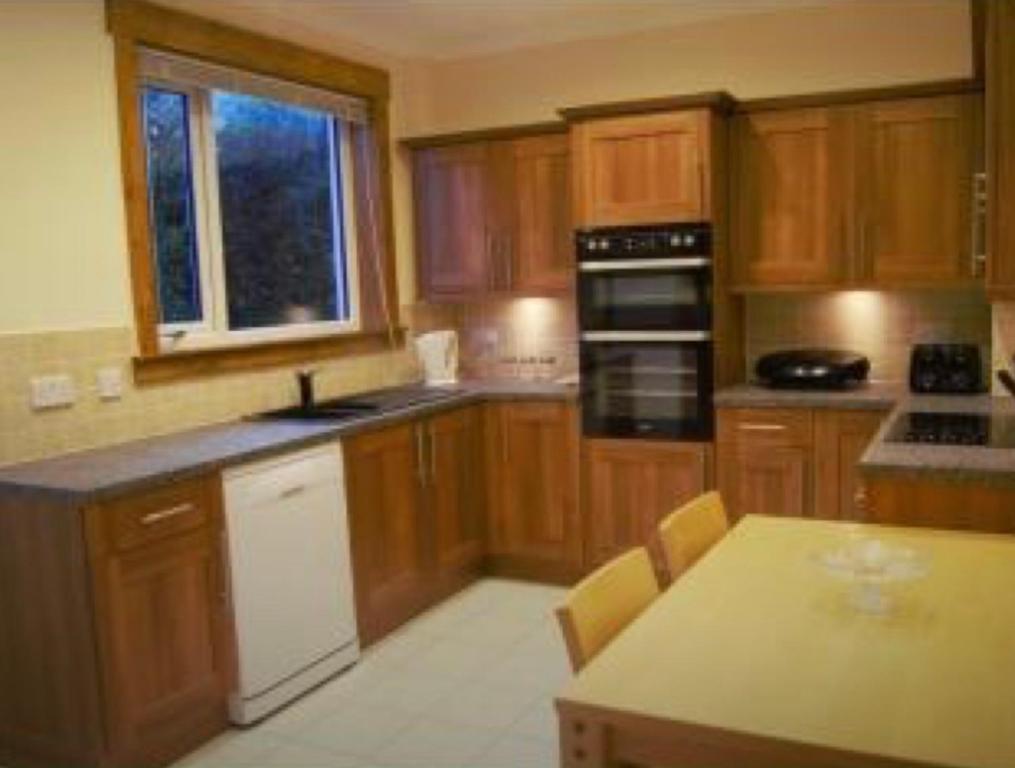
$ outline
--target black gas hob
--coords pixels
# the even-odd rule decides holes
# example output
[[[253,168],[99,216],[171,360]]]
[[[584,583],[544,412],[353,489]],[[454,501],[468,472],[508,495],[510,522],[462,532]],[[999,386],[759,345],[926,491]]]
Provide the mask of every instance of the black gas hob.
[[[886,437],[886,442],[917,444],[931,444],[957,446],[976,446],[996,448],[1015,448],[1015,415],[998,415],[971,413],[933,412],[909,412],[901,415],[894,424]]]

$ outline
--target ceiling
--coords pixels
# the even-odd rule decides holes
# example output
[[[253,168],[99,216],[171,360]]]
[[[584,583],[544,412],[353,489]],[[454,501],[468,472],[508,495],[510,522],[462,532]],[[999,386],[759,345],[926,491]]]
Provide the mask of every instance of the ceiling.
[[[314,31],[315,35],[358,43],[401,58],[447,59],[479,55],[518,48],[585,39],[591,40],[642,30],[708,21],[732,16],[842,3],[852,0],[157,0],[161,3],[239,25],[249,22],[263,27],[266,23],[277,24],[279,34]]]

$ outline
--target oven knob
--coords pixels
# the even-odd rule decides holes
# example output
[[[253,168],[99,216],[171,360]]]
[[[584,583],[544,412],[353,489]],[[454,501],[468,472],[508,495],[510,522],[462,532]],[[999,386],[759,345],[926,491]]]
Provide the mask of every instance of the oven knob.
[[[598,248],[601,250],[608,250],[610,247],[610,241],[606,238],[598,240]]]
[[[586,244],[587,251],[592,252],[598,250],[598,243],[594,240],[590,239]]]
[[[671,235],[669,239],[669,245],[674,248],[679,248],[682,243],[682,239],[680,235]]]
[[[689,234],[684,237],[684,245],[687,247],[693,247],[696,242],[696,238],[692,235]]]

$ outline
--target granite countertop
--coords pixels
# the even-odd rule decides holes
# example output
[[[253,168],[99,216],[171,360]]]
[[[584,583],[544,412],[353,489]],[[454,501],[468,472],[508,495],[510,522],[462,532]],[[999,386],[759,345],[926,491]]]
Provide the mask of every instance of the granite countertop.
[[[851,389],[826,391],[773,389],[757,384],[740,384],[721,389],[714,394],[714,404],[719,407],[768,408],[794,407],[799,408],[822,408],[852,410],[889,410],[908,396],[907,389],[899,383],[874,381]]]
[[[577,399],[577,387],[571,384],[503,380],[495,381],[464,382],[445,398],[409,407],[367,415],[346,421],[244,420],[205,427],[37,461],[0,467],[0,494],[23,494],[75,505],[98,501],[149,485],[193,476],[290,450],[308,447],[388,424],[474,403],[496,400]]]
[[[859,466],[862,472],[877,474],[898,473],[915,476],[931,474],[936,478],[955,480],[972,480],[994,484],[1015,485],[1015,449],[974,446],[933,445],[890,442],[886,439],[892,431],[896,422],[908,413],[933,412],[956,413],[975,413],[995,415],[1015,415],[1015,399],[1008,397],[994,397],[987,395],[971,396],[906,396],[885,421],[861,458]]]

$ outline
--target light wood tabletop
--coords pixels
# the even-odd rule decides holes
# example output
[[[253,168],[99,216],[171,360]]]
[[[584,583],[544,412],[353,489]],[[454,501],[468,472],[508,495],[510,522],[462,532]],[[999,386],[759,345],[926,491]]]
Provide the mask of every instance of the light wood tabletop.
[[[978,768],[1015,767],[1015,537],[869,526],[810,520],[751,516],[746,518],[572,679],[556,700],[561,731],[561,762],[568,768],[596,768],[621,764],[753,768],[757,766],[942,766]],[[929,566],[922,579],[892,588],[894,607],[883,616],[859,611],[849,600],[849,585],[821,569],[815,557],[841,547],[858,527],[865,533],[914,550]]]

